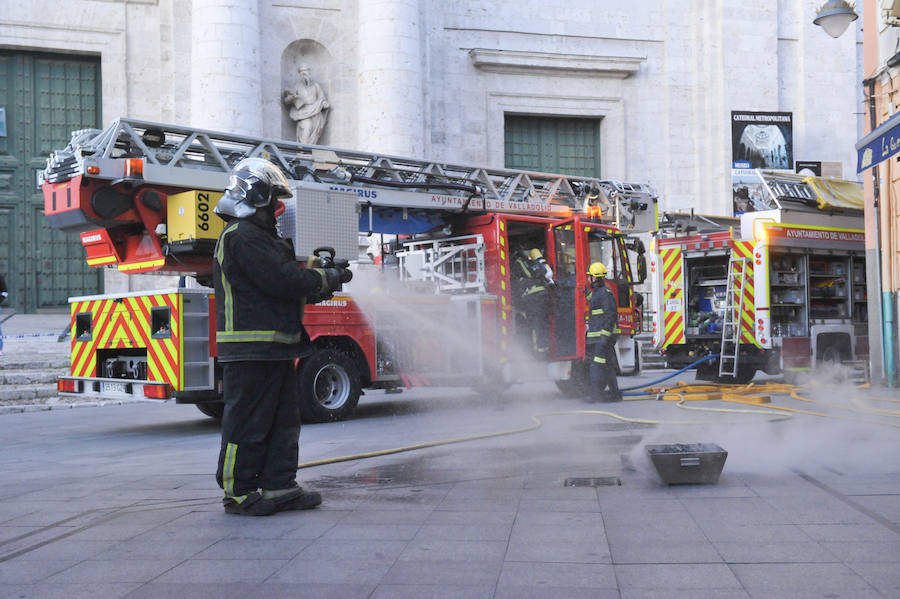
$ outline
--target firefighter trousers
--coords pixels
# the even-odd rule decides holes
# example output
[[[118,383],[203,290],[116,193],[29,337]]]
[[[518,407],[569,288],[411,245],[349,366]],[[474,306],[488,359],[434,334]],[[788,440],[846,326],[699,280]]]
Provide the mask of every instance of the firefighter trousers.
[[[531,334],[530,345],[532,351],[539,354],[546,353],[549,348],[549,320],[550,292],[544,289],[524,296],[520,299],[519,304],[524,315]]]
[[[244,361],[223,363],[223,377],[225,406],[222,421],[222,438],[216,480],[227,496],[239,497],[259,489],[276,490],[294,487],[299,456],[300,412],[295,370],[292,359],[275,361]]]
[[[615,340],[611,337],[590,346],[590,356],[589,373],[591,385],[591,398],[596,400],[621,399],[621,394],[617,382],[617,360],[614,348]]]

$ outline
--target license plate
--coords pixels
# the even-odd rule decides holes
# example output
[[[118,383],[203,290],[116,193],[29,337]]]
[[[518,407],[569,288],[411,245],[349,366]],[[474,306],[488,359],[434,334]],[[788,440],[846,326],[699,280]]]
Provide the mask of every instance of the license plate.
[[[125,383],[111,382],[101,382],[101,392],[108,393],[127,394],[127,387]]]

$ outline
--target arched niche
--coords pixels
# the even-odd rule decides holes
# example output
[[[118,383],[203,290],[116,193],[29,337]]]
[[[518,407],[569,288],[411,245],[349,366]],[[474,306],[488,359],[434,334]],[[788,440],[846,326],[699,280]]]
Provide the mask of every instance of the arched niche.
[[[292,42],[282,51],[280,70],[281,78],[280,100],[283,99],[285,90],[294,88],[300,77],[299,70],[302,65],[309,66],[311,79],[321,86],[331,106],[328,112],[328,117],[322,134],[318,142],[319,145],[327,145],[329,124],[334,112],[334,107],[332,101],[334,94],[332,83],[332,72],[333,58],[326,48],[321,44],[311,39],[300,39]],[[290,118],[287,106],[281,100],[281,135],[284,140],[295,140],[296,123]]]

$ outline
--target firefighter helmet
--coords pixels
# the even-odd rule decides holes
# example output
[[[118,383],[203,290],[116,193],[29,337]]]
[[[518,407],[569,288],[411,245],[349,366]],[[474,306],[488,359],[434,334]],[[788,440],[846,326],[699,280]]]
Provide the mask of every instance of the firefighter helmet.
[[[594,262],[589,266],[588,273],[590,275],[599,278],[604,278],[607,274],[607,270],[605,266],[602,262]]]
[[[214,209],[217,214],[238,218],[245,218],[255,214],[258,208],[274,205],[274,200],[291,196],[290,184],[284,172],[271,162],[262,158],[245,158],[237,163],[232,171],[228,186]]]

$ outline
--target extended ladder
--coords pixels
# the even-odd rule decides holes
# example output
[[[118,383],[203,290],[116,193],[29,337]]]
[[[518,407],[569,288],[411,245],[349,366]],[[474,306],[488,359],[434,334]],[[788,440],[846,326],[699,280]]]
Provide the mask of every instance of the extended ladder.
[[[744,297],[746,285],[746,270],[749,260],[742,257],[736,257],[732,255],[729,264],[726,292],[726,300],[724,312],[722,339],[720,351],[719,370],[719,376],[737,376],[738,368]]]
[[[262,157],[277,163],[295,180],[314,182],[359,193],[361,205],[465,212],[478,210],[527,214],[564,215],[587,212],[587,208],[602,209],[602,219],[633,228],[651,229],[635,222],[635,213],[655,221],[657,195],[649,185],[556,174],[457,165],[321,146],[305,145],[283,140],[250,137],[124,118],[119,118],[104,130],[90,129],[75,131],[66,149],[52,153],[41,176],[45,182],[58,183],[92,171],[103,174],[91,176],[115,180],[127,177],[124,159],[135,158],[143,160],[142,177],[145,183],[197,189],[223,190],[234,165],[245,157]]]

